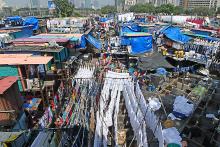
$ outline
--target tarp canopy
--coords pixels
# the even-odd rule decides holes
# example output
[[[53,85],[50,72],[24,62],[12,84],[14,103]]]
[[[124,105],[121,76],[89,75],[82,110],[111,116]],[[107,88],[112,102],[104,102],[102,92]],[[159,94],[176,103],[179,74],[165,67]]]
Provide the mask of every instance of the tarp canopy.
[[[208,30],[204,29],[191,29],[192,32],[196,34],[202,35],[211,36],[215,31]]]
[[[16,22],[14,21],[22,21],[22,17],[18,16],[10,16],[12,17],[8,17],[7,16],[6,21]]]
[[[164,30],[162,32],[166,37],[176,42],[182,43],[186,43],[190,41],[192,38],[183,34],[180,30],[180,28],[171,26],[168,27]]]
[[[102,44],[100,40],[96,39],[96,38],[89,34],[90,35],[86,36],[86,40],[95,47],[95,48],[100,49],[102,48]]]
[[[130,42],[131,44],[132,50],[131,54],[140,54],[152,51],[152,36],[142,36],[138,37],[134,37],[130,38]]]
[[[135,32],[140,32],[141,31],[141,27],[136,24],[125,24],[127,25],[123,25],[121,28],[121,35],[122,37],[124,33]]]
[[[142,35],[138,36],[138,34],[134,36],[122,36],[121,39],[121,45],[127,46],[131,46],[131,54],[135,54],[133,55],[145,53],[151,51],[152,51],[153,46],[152,43],[152,35]]]
[[[143,70],[150,69],[154,69],[164,67],[162,68],[167,68],[171,69],[175,67],[173,66],[166,60],[164,56],[158,52],[156,51],[154,51],[150,56],[146,57],[141,57],[139,62],[138,63],[138,68],[142,69]]]
[[[204,39],[208,41],[220,41],[220,39],[218,38],[213,37],[205,35],[196,34],[192,33],[184,33],[184,35],[195,37],[203,38]]]
[[[75,47],[78,48],[85,49],[86,47],[86,40],[85,35],[82,35],[81,38],[80,44]]]
[[[39,26],[39,23],[37,18],[35,17],[29,17],[25,18],[25,19],[23,23],[24,26],[33,25],[33,30],[38,30]]]
[[[102,17],[98,20],[101,22],[105,22],[109,20],[108,18]]]

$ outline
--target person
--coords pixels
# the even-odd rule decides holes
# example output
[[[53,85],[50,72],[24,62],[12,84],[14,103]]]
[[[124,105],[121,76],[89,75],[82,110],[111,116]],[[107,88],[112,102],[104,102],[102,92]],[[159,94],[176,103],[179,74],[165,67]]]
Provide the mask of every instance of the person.
[[[110,53],[111,51],[110,45],[108,45],[107,52]]]
[[[33,127],[33,122],[32,117],[29,110],[28,109],[24,109],[24,112],[26,116],[27,128],[29,129]]]

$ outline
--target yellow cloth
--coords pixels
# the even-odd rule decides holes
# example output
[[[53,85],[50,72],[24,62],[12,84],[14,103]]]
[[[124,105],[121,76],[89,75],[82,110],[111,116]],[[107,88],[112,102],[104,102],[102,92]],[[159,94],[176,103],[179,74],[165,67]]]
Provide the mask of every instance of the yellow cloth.
[[[17,139],[19,135],[11,135],[9,138],[4,141],[5,143],[10,142],[11,142]]]
[[[165,128],[170,128],[174,126],[174,122],[171,120],[166,120],[163,124]]]

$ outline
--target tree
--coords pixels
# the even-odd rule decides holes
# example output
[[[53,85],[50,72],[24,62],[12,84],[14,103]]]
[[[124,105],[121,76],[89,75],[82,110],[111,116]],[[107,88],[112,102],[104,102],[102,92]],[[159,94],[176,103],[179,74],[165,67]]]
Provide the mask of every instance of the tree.
[[[57,14],[58,14],[63,17],[68,17],[72,16],[72,15],[74,11],[74,5],[67,0],[54,0],[56,6],[56,10]]]
[[[192,14],[202,16],[213,16],[215,14],[215,10],[211,8],[210,10],[208,7],[197,7],[193,9],[192,10]]]
[[[215,13],[220,14],[220,6],[219,8],[218,6],[217,11],[217,12]]]
[[[177,5],[174,9],[174,14],[177,15],[184,14],[185,12],[183,8],[184,7],[178,6]]]
[[[175,6],[171,4],[164,4],[158,7],[157,8],[157,12],[161,13],[170,14],[174,14],[175,10]]]
[[[113,6],[108,6],[110,5],[106,6],[105,6],[101,8],[101,13],[104,14],[116,13],[117,11],[115,7]]]

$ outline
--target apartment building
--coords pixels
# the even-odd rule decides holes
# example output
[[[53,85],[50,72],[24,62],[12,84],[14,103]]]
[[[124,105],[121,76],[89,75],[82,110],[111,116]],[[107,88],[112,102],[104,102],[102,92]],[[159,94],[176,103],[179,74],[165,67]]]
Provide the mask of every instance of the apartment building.
[[[180,5],[184,7],[186,9],[192,9],[198,7],[205,7],[212,8],[216,8],[220,7],[220,0],[180,0]]]

